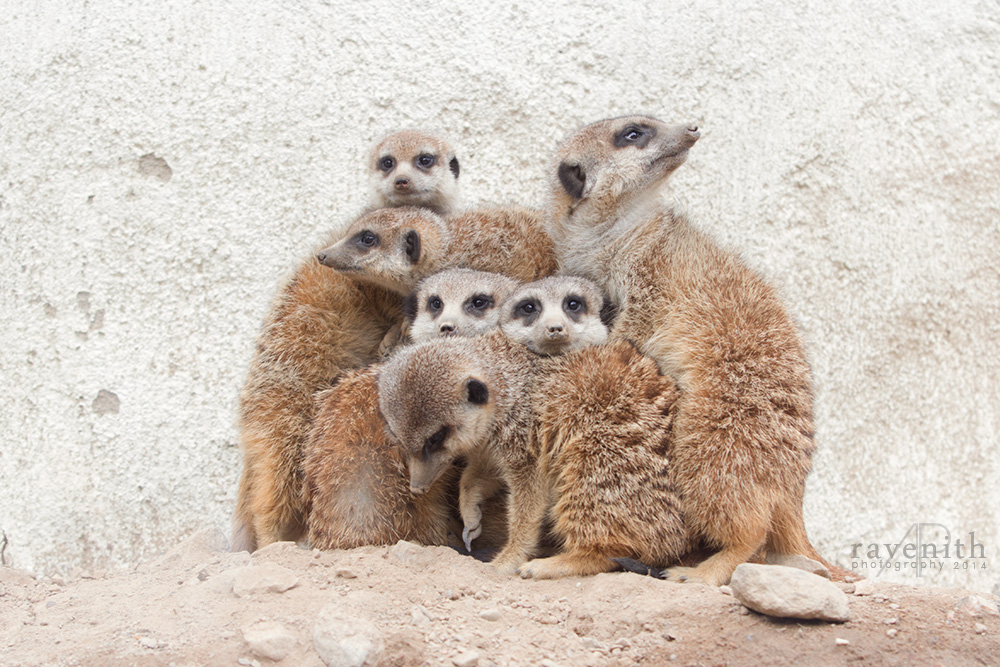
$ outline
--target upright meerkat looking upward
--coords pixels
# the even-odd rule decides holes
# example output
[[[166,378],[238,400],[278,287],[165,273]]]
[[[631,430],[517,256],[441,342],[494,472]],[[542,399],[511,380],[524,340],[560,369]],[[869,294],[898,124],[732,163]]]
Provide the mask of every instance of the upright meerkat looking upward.
[[[416,206],[430,209],[441,215],[448,215],[453,211],[456,203],[460,169],[459,162],[453,150],[443,138],[426,132],[405,130],[388,135],[375,146],[369,159],[370,176],[375,194],[373,201],[376,208],[406,206]]]
[[[631,339],[680,385],[671,462],[690,530],[721,550],[695,568],[673,568],[668,575],[674,580],[699,580],[719,585],[728,581],[734,569],[762,547],[775,554],[800,554],[818,558],[806,535],[800,506],[814,448],[811,378],[800,336],[774,290],[735,255],[726,251],[661,201],[658,188],[683,161],[700,134],[693,125],[670,126],[652,117],[636,116],[597,121],[570,136],[558,150],[549,225],[564,272],[586,276],[601,285],[619,309],[611,339]]]

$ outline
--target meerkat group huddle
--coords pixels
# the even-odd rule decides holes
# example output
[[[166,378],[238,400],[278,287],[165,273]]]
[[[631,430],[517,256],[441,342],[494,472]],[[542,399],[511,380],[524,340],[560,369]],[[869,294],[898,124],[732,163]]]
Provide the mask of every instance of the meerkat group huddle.
[[[491,561],[500,571],[539,578],[592,574],[616,568],[614,559],[631,558],[666,570],[669,579],[725,584],[737,565],[752,558],[802,555],[821,560],[806,536],[801,503],[813,448],[811,379],[799,334],[776,294],[760,276],[660,200],[659,189],[699,138],[698,128],[635,116],[598,121],[570,135],[555,156],[549,209],[491,207],[455,212],[459,162],[446,141],[412,130],[391,135],[377,145],[368,161],[375,192],[373,206],[304,261],[281,290],[263,327],[239,405],[244,464],[234,522],[233,548],[251,550],[279,540],[304,540],[322,549],[393,543],[400,539],[439,545],[457,541],[458,520],[465,549],[482,544],[500,549]],[[692,568],[679,563],[704,549],[714,553]]]

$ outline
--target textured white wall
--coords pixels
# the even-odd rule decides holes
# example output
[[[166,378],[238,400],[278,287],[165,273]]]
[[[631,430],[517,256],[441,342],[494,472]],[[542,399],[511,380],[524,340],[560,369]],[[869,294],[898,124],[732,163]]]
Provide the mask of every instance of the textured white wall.
[[[983,542],[993,570],[889,575],[899,580],[990,589],[1000,580],[1000,373],[996,344],[1000,341],[1000,19],[995,2],[906,2],[889,5],[774,2],[765,8],[705,2],[454,3],[325,2],[301,3],[104,0],[66,8],[64,3],[6,2],[0,31],[0,317],[0,527],[8,538],[4,562],[42,572],[123,568],[156,553],[205,521],[228,525],[240,466],[234,423],[236,399],[268,301],[290,268],[315,242],[358,212],[367,197],[360,159],[381,133],[407,125],[448,131],[461,152],[465,201],[544,202],[549,155],[566,132],[601,117],[640,111],[703,127],[703,137],[674,179],[671,193],[700,222],[780,285],[805,334],[816,377],[819,447],[805,502],[808,527],[820,550],[849,564],[850,543],[898,542],[914,522],[938,522]]]

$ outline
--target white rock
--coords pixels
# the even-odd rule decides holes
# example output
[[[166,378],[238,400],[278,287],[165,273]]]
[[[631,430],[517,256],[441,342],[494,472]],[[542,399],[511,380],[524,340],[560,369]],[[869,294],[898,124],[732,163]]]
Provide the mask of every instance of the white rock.
[[[994,616],[1000,616],[1000,609],[995,601],[986,598],[978,595],[970,595],[964,597],[956,604],[955,610],[964,612],[971,617]]]
[[[890,629],[886,631],[886,635],[891,638],[895,638],[899,631],[895,628],[890,628]]]
[[[836,638],[835,640],[835,644],[839,646],[845,646],[850,644],[850,641],[846,639],[840,638]]]
[[[770,553],[765,560],[769,564],[779,565],[801,569],[825,578],[830,579],[830,573],[827,567],[817,561],[801,555],[795,554],[788,555]]]
[[[481,655],[475,651],[464,651],[452,659],[453,664],[457,667],[474,667],[477,665]]]
[[[430,549],[408,541],[401,540],[389,549],[389,555],[404,564],[422,567],[430,566],[435,560],[435,556]]]
[[[872,595],[875,591],[875,584],[869,579],[862,579],[854,583],[854,595],[861,596],[867,596]]]
[[[733,596],[732,588],[727,585],[723,585],[719,587],[719,592],[725,595]]]
[[[243,637],[252,653],[258,656],[275,661],[283,660],[292,650],[296,643],[295,636],[284,626],[278,622],[267,621],[254,624],[243,629]]]
[[[479,613],[480,617],[487,621],[494,622],[500,620],[501,616],[500,610],[496,608],[490,608]]]
[[[320,610],[313,632],[313,646],[327,667],[360,667],[377,663],[382,649],[382,637],[377,628],[370,622],[345,612],[337,605],[327,605]]]
[[[730,582],[734,597],[750,609],[771,616],[787,618],[816,619],[837,622],[850,621],[851,615],[846,596],[837,586],[828,580],[800,569],[774,565],[765,565],[744,563],[737,567]]]
[[[240,597],[254,594],[271,593],[282,593],[298,585],[299,579],[295,573],[287,568],[269,563],[264,564],[242,567],[234,572],[233,583],[233,593]]]
[[[987,628],[984,624],[980,623],[976,623],[974,627],[975,632],[978,634],[984,634],[987,632]]]

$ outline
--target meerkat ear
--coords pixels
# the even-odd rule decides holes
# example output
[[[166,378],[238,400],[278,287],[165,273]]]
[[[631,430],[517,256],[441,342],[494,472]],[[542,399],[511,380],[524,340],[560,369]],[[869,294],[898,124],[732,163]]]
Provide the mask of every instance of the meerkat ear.
[[[460,171],[460,166],[457,157],[453,157],[449,162],[449,167],[454,176],[455,179],[458,179]]]
[[[619,312],[617,306],[605,297],[600,310],[600,319],[603,324],[610,329]]]
[[[417,292],[412,292],[405,297],[402,306],[404,316],[407,321],[412,324],[414,322],[418,312]]]
[[[419,233],[415,230],[410,229],[404,236],[405,253],[411,264],[415,264],[419,261],[421,253],[421,242]]]
[[[580,199],[583,195],[586,179],[585,173],[580,165],[571,165],[563,161],[559,166],[558,171],[558,177],[563,187],[569,195],[575,199]]]
[[[478,405],[485,405],[489,399],[489,390],[483,382],[475,378],[469,378],[466,383],[469,402]]]

